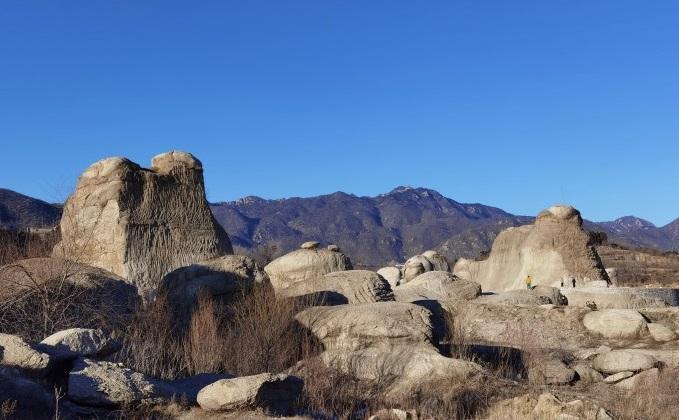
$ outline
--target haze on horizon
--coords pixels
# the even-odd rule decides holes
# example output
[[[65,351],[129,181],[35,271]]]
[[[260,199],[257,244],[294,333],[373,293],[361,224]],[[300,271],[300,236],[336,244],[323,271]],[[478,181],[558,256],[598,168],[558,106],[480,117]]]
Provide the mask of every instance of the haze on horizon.
[[[0,114],[0,186],[50,201],[62,201],[73,189],[76,178],[91,162],[119,154],[147,167],[153,155],[172,149],[189,151],[203,161],[209,200],[226,201],[250,195],[272,198],[326,194],[338,191],[373,197],[401,185],[428,187],[460,202],[480,202],[517,214],[531,215],[556,202],[576,205],[589,220],[609,220],[632,213],[661,226],[679,217],[679,49],[678,4],[667,0],[644,4],[632,1],[570,2],[432,2],[425,6],[411,2],[200,2],[71,2],[7,1],[0,6]]]

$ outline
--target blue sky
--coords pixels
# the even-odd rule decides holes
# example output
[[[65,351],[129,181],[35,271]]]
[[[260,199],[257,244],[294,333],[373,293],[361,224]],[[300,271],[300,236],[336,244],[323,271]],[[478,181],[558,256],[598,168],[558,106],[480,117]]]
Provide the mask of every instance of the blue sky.
[[[254,195],[270,198],[316,195],[340,190],[361,195],[377,195],[401,184],[433,188],[458,201],[491,204],[514,213],[533,214],[557,201],[575,204],[588,219],[605,220],[633,213],[661,225],[679,217],[679,4],[675,1],[284,1],[58,1],[3,0],[0,11],[0,186],[52,201],[65,199],[80,172],[96,159],[120,154],[147,166],[152,155],[172,149],[189,150],[204,162],[209,200],[218,201]]]

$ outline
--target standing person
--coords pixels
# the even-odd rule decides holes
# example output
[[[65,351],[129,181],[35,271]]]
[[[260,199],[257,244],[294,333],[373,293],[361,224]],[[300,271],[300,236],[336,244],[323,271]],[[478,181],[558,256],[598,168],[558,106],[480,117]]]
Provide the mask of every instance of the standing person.
[[[576,280],[573,276],[572,281],[572,287],[575,288],[576,286]]]
[[[528,290],[530,290],[533,288],[531,287],[532,281],[532,277],[529,275],[528,275],[525,280],[526,285]]]
[[[562,277],[561,282],[561,286],[563,289],[564,285],[564,280]]]

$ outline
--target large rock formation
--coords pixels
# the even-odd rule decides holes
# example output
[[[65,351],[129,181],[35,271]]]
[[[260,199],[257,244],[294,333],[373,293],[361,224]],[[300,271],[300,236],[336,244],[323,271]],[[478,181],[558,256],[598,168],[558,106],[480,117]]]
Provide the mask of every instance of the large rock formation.
[[[483,261],[458,260],[453,272],[460,277],[480,283],[484,290],[498,291],[525,288],[524,280],[529,274],[532,278],[532,285],[560,286],[562,281],[571,282],[574,278],[577,285],[582,286],[586,282],[598,280],[608,281],[608,276],[595,250],[591,245],[589,236],[582,227],[583,220],[578,210],[568,206],[554,206],[539,214],[534,224],[505,230],[495,239],[489,258]]]
[[[292,297],[306,297],[311,298],[311,302],[321,303],[325,305],[366,303],[388,301],[393,301],[394,297],[392,289],[387,281],[377,273],[366,270],[348,270],[332,272],[313,280],[297,283],[279,293],[279,296]]]
[[[205,194],[202,163],[189,153],[172,151],[153,157],[151,169],[145,169],[127,159],[118,157],[105,159],[91,165],[80,177],[75,191],[66,202],[60,225],[62,240],[54,249],[53,254],[106,269],[129,280],[143,291],[153,289],[165,274],[177,268],[233,252],[226,233],[212,216]]]

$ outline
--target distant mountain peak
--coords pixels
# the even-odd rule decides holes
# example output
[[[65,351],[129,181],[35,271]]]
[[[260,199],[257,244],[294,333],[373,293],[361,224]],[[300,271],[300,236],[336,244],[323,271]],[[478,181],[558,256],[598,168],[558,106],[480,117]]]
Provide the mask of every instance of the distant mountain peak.
[[[608,222],[612,225],[616,225],[622,228],[628,228],[626,229],[635,228],[656,228],[656,226],[651,222],[647,220],[634,216],[625,216],[620,218],[619,218],[612,222]]]

